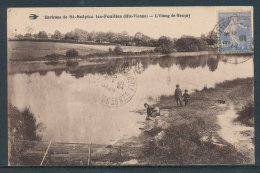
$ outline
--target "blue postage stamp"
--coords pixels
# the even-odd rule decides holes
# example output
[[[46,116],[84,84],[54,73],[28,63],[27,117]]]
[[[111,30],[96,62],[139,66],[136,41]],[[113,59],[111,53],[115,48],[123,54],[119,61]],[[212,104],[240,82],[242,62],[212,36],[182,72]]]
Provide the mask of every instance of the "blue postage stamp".
[[[218,25],[219,39],[218,44],[220,53],[221,52],[243,52],[252,51],[252,39],[251,18],[251,13],[249,12],[219,12],[218,15]]]

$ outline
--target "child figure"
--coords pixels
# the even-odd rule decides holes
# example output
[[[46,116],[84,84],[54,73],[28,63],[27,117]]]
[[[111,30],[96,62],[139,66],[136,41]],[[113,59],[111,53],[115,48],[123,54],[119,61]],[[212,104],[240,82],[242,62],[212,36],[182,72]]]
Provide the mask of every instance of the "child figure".
[[[160,111],[159,107],[155,106],[157,107],[152,108],[146,103],[145,102],[144,106],[146,109],[147,115],[146,120],[149,120],[151,116],[152,117],[155,118],[156,116],[160,116]]]
[[[183,96],[185,104],[186,107],[188,104],[188,100],[190,99],[190,95],[188,94],[188,90],[185,90],[185,94],[184,92]]]

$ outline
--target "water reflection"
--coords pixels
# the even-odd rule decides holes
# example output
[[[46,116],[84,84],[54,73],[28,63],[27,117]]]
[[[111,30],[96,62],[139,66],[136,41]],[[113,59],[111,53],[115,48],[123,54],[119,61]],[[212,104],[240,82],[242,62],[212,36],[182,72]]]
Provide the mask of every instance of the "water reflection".
[[[207,62],[207,64],[211,72],[212,71],[213,72],[217,69],[219,60],[217,60],[219,59],[209,58]]]
[[[146,70],[152,65],[159,65],[162,69],[166,68],[170,68],[174,66],[178,66],[182,70],[189,68],[193,69],[201,67],[204,68],[208,68],[213,73],[218,67],[219,62],[222,62],[234,64],[238,64],[243,63],[247,61],[253,57],[249,55],[245,56],[223,55],[210,55],[206,56],[202,56],[182,57],[174,57],[164,56],[159,58],[155,57],[139,58],[141,57],[129,58],[131,57],[125,58],[111,59],[109,60],[103,59],[99,61],[96,60],[92,62],[87,61],[83,61],[79,63],[79,65],[71,67],[67,67],[66,64],[62,63],[54,65],[46,65],[42,63],[38,63],[31,65],[30,63],[26,64],[11,65],[9,69],[9,74],[22,73],[30,74],[34,73],[38,73],[42,76],[46,75],[50,71],[54,71],[57,76],[59,76],[64,72],[70,74],[76,78],[81,78],[88,74],[105,74],[112,75],[120,71],[128,70],[133,68],[136,73],[141,74]]]
[[[180,84],[182,89],[187,89],[191,92],[196,89],[201,90],[204,86],[213,87],[216,83],[237,78],[253,77],[253,58],[243,63],[235,64],[222,61],[222,57],[212,56],[200,56],[198,57],[184,57],[174,58],[170,57],[152,58],[139,58],[119,59],[108,61],[104,63],[89,65],[80,65],[76,67],[68,68],[61,68],[54,70],[44,71],[29,74],[19,73],[12,75],[8,77],[9,100],[12,104],[20,109],[28,106],[37,117],[43,123],[47,126],[45,139],[54,141],[81,142],[109,143],[116,140],[133,136],[139,134],[140,121],[144,121],[145,115],[136,114],[135,111],[144,109],[143,104],[146,102],[152,104],[159,101],[161,95],[173,95],[174,90],[176,83]],[[137,88],[135,94],[131,100],[126,104],[116,108],[107,107],[99,102],[99,98],[102,97],[103,90],[99,81],[104,81],[104,77],[108,75],[117,75],[117,73],[122,73],[129,70],[135,71],[137,83]]]
[[[191,57],[181,57],[177,58],[173,57],[149,58],[136,58],[122,59],[118,59],[110,60],[106,62],[101,64],[89,65],[84,66],[84,65],[76,67],[77,68],[68,68],[64,70],[58,69],[59,70],[54,70],[56,75],[59,76],[62,72],[63,71],[70,74],[76,78],[81,78],[88,74],[105,74],[112,75],[118,72],[119,71],[125,71],[130,69],[134,69],[135,72],[139,74],[143,73],[150,65],[157,65],[157,64],[162,68],[169,68],[177,65],[181,70],[185,70],[187,68],[196,68],[200,67],[205,68],[206,66],[213,72],[217,69],[219,61],[219,58],[216,56],[199,56],[193,57],[195,56]],[[46,73],[41,72],[40,75],[46,75]]]

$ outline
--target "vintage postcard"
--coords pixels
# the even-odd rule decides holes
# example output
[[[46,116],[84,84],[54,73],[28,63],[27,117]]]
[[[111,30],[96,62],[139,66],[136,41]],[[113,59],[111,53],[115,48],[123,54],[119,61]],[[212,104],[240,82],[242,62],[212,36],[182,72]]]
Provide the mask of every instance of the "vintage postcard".
[[[44,8],[7,8],[8,62],[8,158],[10,166],[54,166],[145,165],[255,165],[254,119],[254,44],[253,7],[248,6],[186,7],[170,7],[102,7]]]

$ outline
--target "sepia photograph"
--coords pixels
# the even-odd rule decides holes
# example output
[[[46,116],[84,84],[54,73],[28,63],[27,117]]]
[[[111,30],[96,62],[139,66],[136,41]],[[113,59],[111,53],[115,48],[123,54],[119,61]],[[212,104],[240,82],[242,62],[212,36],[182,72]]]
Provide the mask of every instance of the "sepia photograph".
[[[7,8],[8,121],[8,166],[158,166],[217,165],[255,165],[254,94],[254,41],[253,6],[205,6],[179,7],[169,6],[167,7],[85,7]]]

